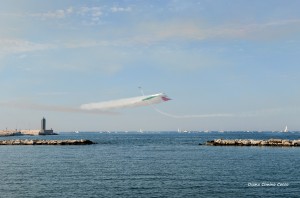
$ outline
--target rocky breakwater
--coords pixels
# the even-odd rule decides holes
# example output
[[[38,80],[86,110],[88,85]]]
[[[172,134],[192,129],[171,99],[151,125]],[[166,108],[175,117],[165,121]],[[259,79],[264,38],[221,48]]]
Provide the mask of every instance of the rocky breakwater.
[[[80,140],[26,140],[28,139],[22,140],[17,139],[13,140],[0,140],[0,145],[86,145],[95,144],[95,143],[89,140],[82,139]]]
[[[216,140],[208,141],[207,140],[206,145],[217,146],[272,146],[291,147],[295,147],[300,146],[300,139],[298,140],[294,140],[276,139],[263,140],[245,139],[234,139],[230,140],[220,139],[214,139]]]

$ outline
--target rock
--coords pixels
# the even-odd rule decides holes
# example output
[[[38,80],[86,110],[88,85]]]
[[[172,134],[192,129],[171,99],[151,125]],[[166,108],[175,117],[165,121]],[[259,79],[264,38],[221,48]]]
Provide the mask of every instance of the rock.
[[[269,144],[266,140],[262,140],[259,145],[260,146],[268,146]]]
[[[294,146],[300,146],[300,140],[295,140],[291,141],[291,144]]]
[[[300,146],[300,140],[291,140],[277,139],[261,140],[245,139],[227,140],[220,139],[216,139],[214,140],[208,141],[207,140],[206,145],[215,146]]]
[[[288,140],[283,140],[282,142],[282,146],[292,146],[292,142]]]
[[[14,145],[20,145],[21,143],[21,141],[20,140],[16,140],[11,143]]]
[[[259,140],[250,140],[250,144],[253,145],[257,146],[263,141]]]
[[[23,143],[25,145],[33,145],[34,143],[34,141],[32,140],[24,140]]]
[[[225,141],[225,144],[228,145],[235,145],[236,143],[236,141],[234,140],[229,140]]]
[[[0,145],[84,145],[95,144],[95,143],[89,140],[83,140],[85,139],[77,140],[21,140],[15,139],[17,140],[0,140]]]
[[[268,139],[269,143],[282,143],[282,139],[269,139],[269,141]]]

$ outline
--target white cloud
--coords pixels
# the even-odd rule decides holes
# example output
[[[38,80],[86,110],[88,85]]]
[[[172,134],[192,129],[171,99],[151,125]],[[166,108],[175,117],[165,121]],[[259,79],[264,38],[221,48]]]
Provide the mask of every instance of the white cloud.
[[[40,50],[44,50],[54,48],[54,45],[44,44],[36,43],[25,40],[17,39],[0,39],[0,56],[7,55],[7,54],[20,53],[35,51]],[[20,58],[24,58],[24,55],[21,55]]]
[[[76,12],[81,16],[85,18],[85,19],[85,24],[93,25],[98,23],[100,21],[100,17],[102,14],[101,7],[82,7]],[[88,21],[90,22],[86,22],[86,21]]]
[[[126,40],[135,43],[146,44],[146,45],[159,43],[163,41],[169,40],[180,41],[198,41],[210,39],[255,39],[259,40],[280,39],[284,39],[293,34],[298,35],[300,31],[300,19],[292,19],[290,20],[276,20],[263,23],[245,24],[226,24],[219,26],[209,26],[205,24],[202,24],[196,21],[189,21],[189,22],[178,20],[169,21],[161,22],[159,21],[144,23],[136,27],[136,29],[131,37]]]
[[[247,39],[257,39],[261,40],[262,39],[266,40],[284,38],[290,37],[290,35],[296,33],[296,35],[299,35],[300,29],[300,19],[290,19],[286,20],[276,20],[263,23],[249,24],[238,26],[232,29],[235,31],[231,33],[233,33],[242,38]]]
[[[88,7],[84,6],[77,9],[76,14],[81,17],[82,17],[81,19],[84,25],[96,25],[101,24],[101,16],[103,15],[102,8],[100,7],[95,6],[93,7]]]
[[[70,7],[66,9],[66,13],[69,14],[71,14],[73,11],[73,7]]]
[[[29,14],[29,16],[38,18],[43,20],[52,19],[64,19],[67,17],[80,17],[82,21],[86,22],[83,24],[98,24],[101,18],[99,18],[103,15],[101,7],[90,7],[84,6],[82,7],[71,7],[63,9],[59,9],[45,12],[33,13]]]
[[[73,9],[74,8],[70,7],[66,9],[60,9],[52,11],[45,12],[39,13],[34,13],[29,15],[33,17],[38,17],[44,19],[61,19],[66,17],[67,16],[72,14],[73,13]]]
[[[79,8],[77,12],[79,15],[86,16],[98,17],[102,15],[101,7],[88,7],[84,6],[84,7]]]
[[[65,16],[65,11],[63,10],[57,10],[53,12],[48,12],[40,15],[43,17],[46,18],[64,18]]]
[[[73,41],[68,41],[62,44],[66,48],[84,48],[100,46],[108,46],[111,44],[107,41],[103,41],[89,40],[71,40]]]
[[[128,12],[132,11],[131,7],[125,7],[127,8],[123,7],[119,7],[115,6],[113,8],[112,6],[110,10],[113,12]]]

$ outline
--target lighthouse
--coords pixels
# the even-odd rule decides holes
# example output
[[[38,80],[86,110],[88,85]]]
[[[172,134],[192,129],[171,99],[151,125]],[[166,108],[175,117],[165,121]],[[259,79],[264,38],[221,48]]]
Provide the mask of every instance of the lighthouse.
[[[46,120],[44,116],[43,119],[41,121],[41,129],[39,133],[39,135],[56,135],[56,133],[54,133],[52,129],[48,130],[46,128]]]
[[[41,121],[41,132],[44,132],[46,129],[46,120],[43,116],[43,119]]]

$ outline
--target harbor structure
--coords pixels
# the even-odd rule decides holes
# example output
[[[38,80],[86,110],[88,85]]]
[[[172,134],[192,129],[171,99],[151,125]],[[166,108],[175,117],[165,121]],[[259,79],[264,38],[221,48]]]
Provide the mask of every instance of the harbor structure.
[[[43,119],[41,121],[41,131],[45,131],[46,129],[46,120],[43,116]]]
[[[25,135],[58,135],[53,131],[52,127],[51,129],[47,129],[46,126],[46,120],[44,116],[43,119],[41,121],[41,129],[25,129],[17,130],[19,129],[11,130],[7,129],[3,130],[0,130],[0,136],[8,136]]]
[[[43,119],[41,121],[41,129],[38,135],[54,135],[54,133],[52,129],[46,129],[46,120],[44,116]]]

